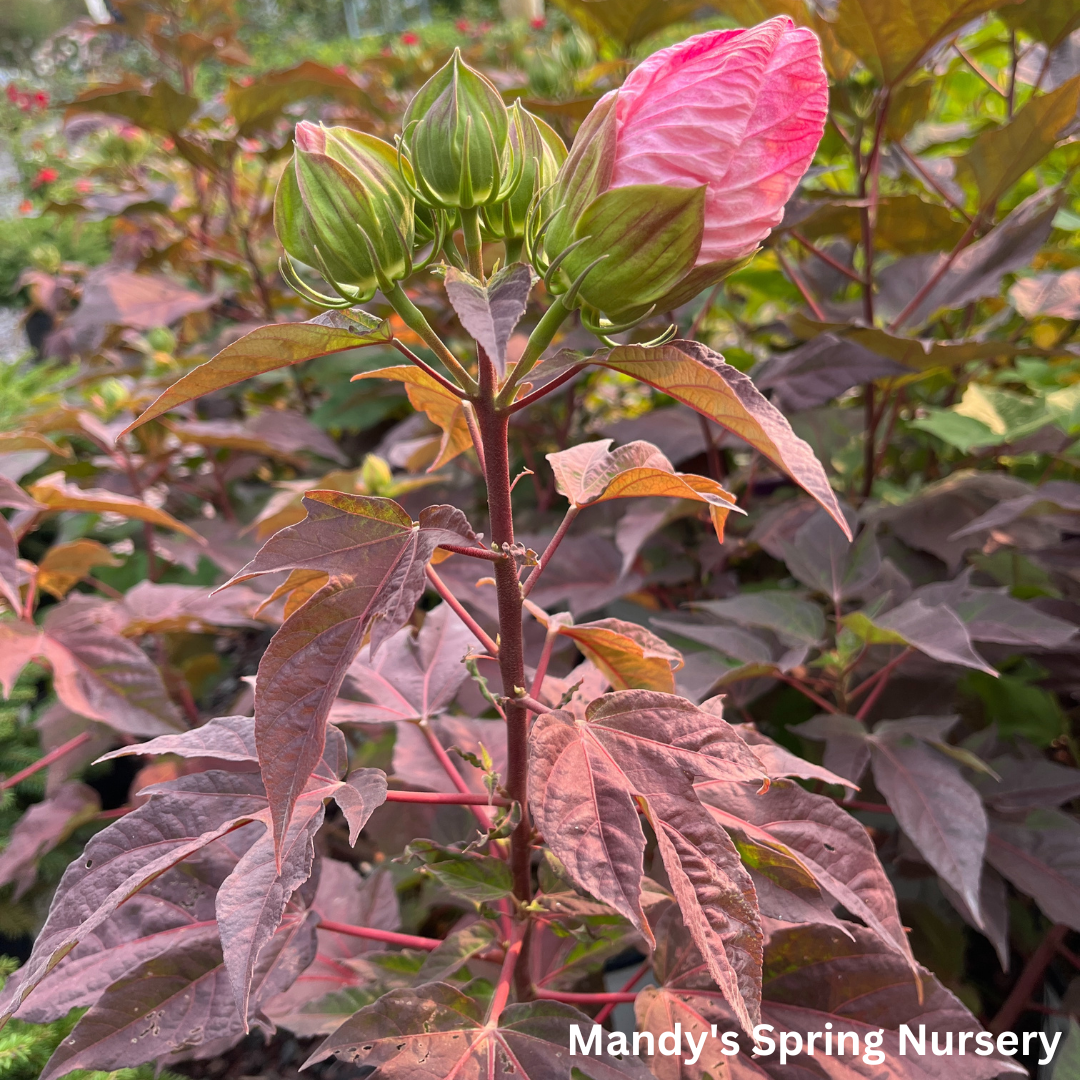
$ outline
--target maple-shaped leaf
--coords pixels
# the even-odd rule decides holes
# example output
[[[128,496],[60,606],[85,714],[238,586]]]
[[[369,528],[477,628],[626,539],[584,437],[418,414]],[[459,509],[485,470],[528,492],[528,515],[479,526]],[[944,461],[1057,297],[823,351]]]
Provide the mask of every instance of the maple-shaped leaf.
[[[254,732],[254,718],[245,716],[216,717],[200,727],[186,732],[161,736],[143,743],[133,743],[103,755],[97,760],[106,761],[125,756],[144,756],[174,754],[189,758],[212,758],[220,761],[258,763]]]
[[[572,1072],[580,1069],[592,1080],[650,1080],[650,1073],[637,1058],[616,1059],[607,1055],[572,1058],[569,1053],[571,1024],[579,1024],[583,1031],[592,1026],[591,1021],[571,1006],[551,1001],[507,1005],[495,1023],[488,1023],[484,1003],[446,983],[437,982],[391,992],[345,1021],[310,1057],[305,1067],[334,1056],[364,1066],[373,1067],[380,1080],[451,1080],[468,1077],[496,1080],[571,1080]]]
[[[1009,1058],[975,1056],[970,1049],[981,1027],[967,1009],[923,968],[914,969],[867,930],[853,925],[849,934],[835,927],[812,925],[774,931],[766,945],[762,989],[762,1023],[771,1025],[774,1052],[752,1057],[752,1044],[740,1035],[727,1003],[709,982],[706,969],[687,931],[670,916],[665,916],[663,944],[654,955],[659,986],[643,989],[635,1003],[638,1028],[658,1035],[680,1022],[696,1044],[704,1034],[699,1061],[690,1067],[684,1059],[654,1056],[650,1063],[659,1080],[698,1080],[722,1074],[715,1063],[726,1062],[725,1071],[732,1076],[786,1078],[800,1074],[872,1078],[876,1080],[923,1080],[946,1075],[967,1080],[986,1080],[1006,1072],[1024,1074],[1023,1066]],[[930,1052],[935,1031],[940,1041],[968,1031],[969,1053],[962,1057],[950,1056],[947,1075]],[[905,1023],[918,1039],[921,1027],[926,1037],[926,1054],[900,1052],[900,1027]],[[774,1043],[782,1031],[797,1034],[802,1048],[797,1055],[789,1039],[789,1060],[782,1065]],[[840,1053],[834,1041],[832,1055],[826,1055],[823,1043],[826,1032],[851,1032],[857,1039],[857,1053],[853,1053],[849,1034]],[[881,1032],[881,1058],[864,1061],[866,1035]],[[820,1032],[812,1059],[805,1051],[808,1033]],[[729,1055],[734,1046],[740,1046],[739,1055]],[[725,1043],[724,1034],[736,1035]]]
[[[101,805],[98,793],[87,785],[73,781],[64,784],[43,801],[32,805],[11,829],[7,846],[0,854],[0,887],[16,882],[13,897],[17,901],[35,879],[37,862],[40,857],[64,841],[75,829],[93,819]]]
[[[163,510],[152,506],[137,498],[102,489],[82,489],[67,483],[63,472],[56,472],[38,480],[29,488],[35,500],[51,511],[71,511],[81,513],[113,513],[128,518],[180,532],[198,542],[201,538],[191,528]]]
[[[722,542],[725,522],[730,511],[742,512],[735,504],[735,497],[714,480],[692,474],[678,473],[659,448],[648,442],[638,441],[625,444],[614,451],[609,450],[613,440],[603,439],[546,455],[555,476],[557,490],[577,508],[618,498],[661,497],[689,500],[706,504],[718,536]]]
[[[196,1048],[201,1055],[211,1047],[219,1052],[232,1046],[247,1028],[231,999],[231,990],[215,928],[210,924],[177,937],[171,948],[135,967],[106,990],[54,1052],[41,1079],[61,1077],[73,1069],[113,1070],[141,1065],[149,1060],[181,1060]],[[257,1001],[286,989],[315,955],[315,913],[289,915],[263,949],[255,976]],[[262,1019],[259,1025],[269,1034],[274,1028]]]
[[[182,729],[181,715],[169,697],[158,669],[142,650],[101,623],[102,607],[90,597],[74,596],[50,609],[41,628],[26,621],[0,623],[0,684],[8,694],[22,667],[35,658],[45,659],[52,668],[54,688],[62,703],[75,714],[104,723],[126,735],[157,735]]]
[[[351,317],[331,312],[308,322],[295,324],[274,324],[257,328],[226,347],[209,361],[191,371],[158,397],[121,435],[183,404],[258,375],[320,356],[353,349],[366,345],[386,343],[393,338],[388,324],[379,322],[364,313],[350,313]]]
[[[456,396],[424,371],[412,365],[400,365],[357,374],[351,381],[373,378],[380,378],[403,383],[410,403],[416,411],[424,413],[432,423],[442,431],[442,438],[429,472],[449,462],[472,446],[472,439],[466,418],[464,400]]]
[[[589,706],[583,721],[561,710],[538,717],[530,734],[529,787],[533,819],[553,853],[561,860],[575,883],[625,916],[651,941],[651,934],[641,904],[645,836],[637,813],[640,804],[653,828],[674,894],[712,973],[748,1031],[756,1021],[762,933],[753,886],[733,843],[695,796],[692,778],[726,781],[764,780],[762,765],[730,725],[680,697],[646,691],[624,691],[600,697]]]
[[[567,365],[594,364],[640,380],[683,403],[728,429],[755,449],[796,482],[830,514],[847,536],[851,532],[824,470],[809,445],[795,434],[786,418],[755,386],[750,378],[705,346],[690,340],[676,340],[660,346],[624,345],[586,356],[557,356],[536,368],[535,376],[559,374]]]
[[[167,870],[221,837],[253,820],[266,811],[266,800],[258,774],[211,771],[189,776],[151,790],[150,800],[92,837],[81,856],[68,867],[56,891],[46,922],[37,938],[31,956],[0,992],[0,1019],[9,1016],[57,962],[110,917],[118,907]]]
[[[810,874],[820,890],[865,923],[889,947],[911,963],[911,950],[897,907],[895,892],[878,858],[876,849],[861,823],[827,797],[814,794],[791,782],[775,781],[767,792],[759,794],[750,784],[701,783],[696,786],[699,797],[735,839],[738,847],[747,842],[764,844],[766,848],[779,849],[795,858]],[[784,879],[772,873],[773,880],[782,887]]]
[[[477,639],[445,602],[428,612],[418,634],[407,626],[388,638],[376,657],[372,657],[370,648],[365,647],[350,667],[346,679],[346,687],[364,696],[368,701],[340,701],[335,712],[342,720],[367,721],[427,720],[437,715],[450,705],[468,674],[461,660],[479,645]]]
[[[682,655],[659,637],[637,624],[623,620],[611,618],[576,624],[567,612],[551,616],[526,599],[527,610],[552,634],[557,634],[573,641],[587,661],[591,662],[614,690],[641,689],[671,693],[675,690],[674,673],[684,666]]]
[[[323,753],[327,718],[348,669],[369,633],[372,653],[408,620],[425,586],[424,568],[440,542],[468,542],[476,538],[461,511],[449,506],[430,507],[421,513],[419,526],[392,500],[327,491],[309,493],[304,500],[308,518],[275,534],[228,585],[270,573],[306,569],[328,573],[328,582],[288,618],[272,639],[259,665],[255,697],[256,741],[279,851],[296,801]]]
[[[328,1035],[356,1008],[346,1008],[350,991],[355,991],[369,981],[353,960],[382,947],[377,942],[318,928],[316,957],[287,991],[264,1003],[263,1011],[274,1022],[301,1036]],[[392,877],[386,870],[377,870],[363,878],[351,865],[323,857],[319,862],[317,891],[311,905],[322,921],[393,931],[400,929],[401,915]]]
[[[349,819],[352,843],[372,812],[385,800],[386,780],[381,770],[369,769],[353,775],[349,783],[339,784],[315,774],[309,779],[308,788],[297,801],[284,841],[275,849],[274,837],[269,830],[248,849],[217,893],[216,913],[225,962],[241,1016],[248,1020],[252,975],[263,947],[277,931],[292,893],[310,877],[315,853],[313,840],[324,819],[326,797],[336,797]]]

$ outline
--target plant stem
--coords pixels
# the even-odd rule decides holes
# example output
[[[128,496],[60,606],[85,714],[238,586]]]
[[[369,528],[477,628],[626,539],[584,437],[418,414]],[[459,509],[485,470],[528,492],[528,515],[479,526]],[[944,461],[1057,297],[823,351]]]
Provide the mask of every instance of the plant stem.
[[[894,332],[900,328],[920,305],[938,283],[973,236],[977,227],[978,215],[970,224],[964,234],[950,253],[892,322],[889,327],[890,332]]]
[[[521,805],[523,817],[511,837],[511,863],[515,898],[527,904],[531,896],[531,829],[527,808],[527,762],[528,716],[525,707],[513,699],[517,689],[525,686],[523,629],[522,624],[523,597],[515,560],[509,558],[494,565],[500,630],[498,657],[504,692],[509,698],[505,706],[507,725],[507,789],[509,797]],[[476,402],[476,410],[487,466],[488,507],[492,541],[498,547],[515,542],[509,466],[508,414],[495,409],[493,388],[495,373],[490,360],[480,351],[482,392]]]
[[[438,793],[396,790],[392,789],[387,791],[386,802],[399,802],[443,805],[492,806],[508,807],[512,804],[507,800],[496,796],[474,793]]]
[[[580,510],[577,506],[571,505],[551,540],[548,544],[535,567],[526,580],[521,590],[522,598],[527,597],[535,586],[536,582],[550,561],[569,529]]]
[[[526,374],[531,371],[554,338],[555,334],[571,312],[562,302],[561,297],[557,297],[534,328],[526,346],[511,375],[499,396],[497,404],[500,408],[510,404],[514,391]]]
[[[47,767],[67,754],[90,740],[91,736],[90,732],[84,731],[48,753],[34,763],[0,782],[0,791],[6,790],[16,785],[42,769]]]
[[[442,940],[347,924],[323,919],[317,924],[317,928],[344,935],[398,945],[402,947],[432,951],[443,944]]]
[[[619,993],[628,993],[632,991],[634,986],[644,977],[651,965],[651,961],[646,960],[631,976],[620,989]],[[614,1009],[617,1002],[612,1001],[606,1004],[594,1018],[595,1023],[602,1024]]]
[[[776,246],[775,251],[781,266],[789,278],[796,287],[811,310],[815,318],[820,322],[828,322],[826,314],[812,294],[800,275],[786,257],[780,248]]]
[[[519,400],[507,408],[508,412],[515,413],[530,406],[549,394],[573,378],[584,368],[584,364],[570,369]]]
[[[1068,934],[1068,927],[1062,924],[1055,924],[1049,931],[1043,940],[1028,960],[1007,999],[988,1027],[992,1033],[998,1033],[1011,1029],[1025,1010],[1031,997],[1041,982],[1060,945]]]
[[[468,393],[476,393],[477,383],[434,331],[423,314],[412,302],[406,294],[399,283],[395,282],[392,289],[386,295],[387,299],[408,327],[420,337],[454,376]]]
[[[439,549],[490,562],[497,562],[507,557],[503,554],[497,553],[484,548],[450,544],[440,544]]]
[[[463,397],[465,393],[462,389],[439,373],[414,353],[396,338],[392,342],[393,347],[409,360],[413,364],[424,372],[455,396]]]
[[[480,229],[479,208],[475,207],[468,209],[460,209],[460,216],[470,272],[474,277],[483,282],[484,276],[482,241]]]
[[[553,632],[549,629],[547,633],[541,655],[537,665],[532,685],[530,689],[530,695],[534,698],[539,698],[554,646],[559,635],[557,631]]]
[[[515,925],[513,935],[507,947],[499,977],[492,999],[486,1022],[489,1029],[497,1026],[498,1020],[509,999],[511,987],[515,981],[515,972],[522,953],[527,932],[527,924],[519,923]]]
[[[493,657],[497,657],[499,653],[499,647],[473,618],[445,584],[429,563],[425,568],[426,575],[435,589],[484,647]]]
[[[792,229],[789,234],[802,246],[826,264],[852,280],[862,284],[865,279],[853,269],[846,266],[804,237],[798,230]]]
[[[634,1002],[638,996],[636,992],[598,992],[594,993],[554,991],[539,989],[535,989],[534,994],[537,999],[557,1001],[572,1004],[613,1004]]]

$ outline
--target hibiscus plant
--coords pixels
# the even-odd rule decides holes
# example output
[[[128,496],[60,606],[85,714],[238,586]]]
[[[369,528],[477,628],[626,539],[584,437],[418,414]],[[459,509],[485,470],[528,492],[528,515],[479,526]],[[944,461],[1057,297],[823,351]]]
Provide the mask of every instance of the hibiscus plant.
[[[914,959],[893,891],[868,832],[827,789],[852,794],[872,755],[879,787],[945,739],[941,723],[870,732],[863,721],[894,668],[925,640],[929,603],[840,625],[841,602],[882,568],[871,538],[848,550],[853,527],[812,450],[747,376],[704,345],[666,332],[644,342],[633,332],[717,285],[746,262],[778,224],[824,133],[829,95],[817,35],[781,16],[748,30],[713,30],[653,54],[592,108],[569,151],[556,132],[455,55],[416,93],[394,143],[352,129],[301,123],[273,204],[284,279],[325,312],[305,323],[269,323],[239,338],[163,393],[128,430],[229,385],[310,359],[375,345],[396,350],[404,362],[355,376],[396,381],[442,433],[435,464],[471,454],[487,488],[486,522],[443,504],[412,514],[387,496],[317,488],[222,589],[276,574],[285,616],[257,667],[253,716],[227,716],[111,752],[192,759],[183,774],[142,789],[140,804],[94,836],[65,873],[30,958],[0,992],[0,1014],[44,1022],[89,1007],[41,1075],[212,1057],[253,1029],[327,1036],[309,1061],[338,1057],[381,1077],[548,1080],[786,1075],[782,1059],[752,1056],[756,1026],[805,1034],[834,1023],[895,1058],[901,1023],[933,1032],[980,1032],[969,1010]],[[733,433],[817,503],[788,562],[836,599],[836,640],[812,692],[827,711],[804,730],[830,746],[829,768],[801,759],[746,723],[729,723],[721,693],[697,703],[675,692],[682,655],[650,629],[615,617],[581,623],[546,599],[543,584],[576,520],[596,503],[646,497],[692,503],[722,539],[727,517],[744,512],[717,477],[678,472],[651,442],[590,441],[547,455],[566,517],[538,551],[516,527],[508,432],[512,419],[592,368],[641,382]],[[316,838],[330,813],[341,815],[347,845],[373,826],[405,832],[402,860],[469,910],[439,937],[400,933],[390,866],[374,864],[363,877]],[[21,618],[6,627],[4,672],[44,655],[71,696],[87,682],[74,657],[85,626],[70,614],[41,630],[15,587]],[[758,623],[782,640],[825,615],[809,601],[758,593]],[[460,327],[440,335],[400,283],[423,269],[440,278]],[[689,640],[751,639],[727,622],[744,596],[666,625]],[[976,864],[935,866],[981,926]],[[59,479],[22,493],[21,512],[82,505]],[[880,1058],[816,1057],[821,1075],[876,1075]],[[1006,1057],[967,1058],[964,1075],[977,1079],[1022,1069]],[[639,1042],[602,1026],[621,1002],[634,1002]],[[599,973],[614,956],[634,956],[623,990],[603,989]],[[569,640],[584,659],[570,674],[551,675],[552,655]],[[391,782],[375,741],[356,734],[393,729]],[[881,642],[900,649],[868,673],[858,663]],[[786,678],[802,661],[760,660],[760,672]],[[687,1037],[674,1057],[656,1040],[671,1030]]]

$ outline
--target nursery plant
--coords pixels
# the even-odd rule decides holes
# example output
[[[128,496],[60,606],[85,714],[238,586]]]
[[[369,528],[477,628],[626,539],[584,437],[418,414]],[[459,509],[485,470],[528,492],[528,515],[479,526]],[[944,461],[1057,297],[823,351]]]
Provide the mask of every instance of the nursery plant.
[[[831,114],[826,70],[867,45],[847,21],[800,26],[782,14],[749,29],[710,30],[652,54],[594,104],[571,143],[455,53],[413,96],[397,132],[300,122],[272,204],[282,277],[317,317],[256,328],[174,383],[124,428],[60,405],[7,446],[61,453],[49,433],[75,431],[128,480],[132,494],[73,485],[60,473],[2,486],[0,587],[12,616],[0,623],[0,675],[7,691],[30,661],[48,666],[58,700],[56,761],[94,745],[103,724],[125,737],[104,759],[145,756],[172,763],[66,869],[29,958],[0,990],[0,1016],[46,1024],[85,1008],[41,1075],[219,1057],[252,1030],[324,1037],[308,1064],[336,1057],[377,1077],[498,1078],[789,1076],[793,1068],[833,1076],[936,1076],[937,1059],[900,1055],[900,1025],[941,1037],[984,1033],[965,1003],[916,960],[872,832],[851,811],[893,818],[957,911],[1009,961],[1005,879],[1051,918],[1050,956],[1077,923],[1076,820],[1057,808],[1077,796],[1076,770],[1043,758],[1033,742],[948,741],[959,717],[924,703],[883,720],[874,712],[897,674],[963,668],[990,704],[999,672],[974,645],[1064,649],[1076,627],[1027,600],[1014,550],[1009,593],[963,574],[913,585],[880,544],[877,526],[936,545],[954,570],[968,535],[994,534],[984,556],[1055,528],[1079,505],[1068,482],[1034,488],[999,474],[962,474],[910,504],[857,515],[850,504],[871,495],[901,404],[875,397],[875,380],[900,378],[912,355],[964,347],[899,336],[904,323],[983,298],[972,278],[1001,271],[1000,235],[1048,231],[1060,197],[1038,192],[993,228],[995,202],[1023,173],[999,175],[989,153],[971,166],[982,201],[952,251],[915,281],[887,331],[875,325],[874,236],[894,205],[877,195],[891,108],[918,108],[906,80],[934,44],[990,5],[970,5],[917,43],[877,42],[876,92],[846,81],[831,123],[856,156],[861,194],[847,206],[792,204]],[[355,375],[398,384],[440,433],[433,468],[467,459],[481,478],[487,506],[404,508],[422,481],[396,481],[378,459],[314,486],[290,481],[254,523],[266,543],[217,590],[151,581],[104,599],[71,591],[113,560],[111,549],[84,537],[20,559],[20,545],[57,512],[107,513],[139,522],[152,579],[171,550],[155,527],[200,544],[195,530],[147,497],[165,479],[232,513],[217,447],[335,459],[336,447],[298,417],[272,409],[228,437],[190,415],[191,402],[285,367],[369,347],[402,359]],[[748,503],[726,488],[716,424],[800,496],[757,527],[760,544],[798,584],[700,600],[641,625],[615,616],[578,622],[574,595],[550,589],[577,526],[616,500],[667,500],[625,551],[631,564],[661,523],[700,516],[719,540]],[[667,319],[705,292],[704,308],[769,243],[817,318],[796,324],[835,359],[826,398],[862,386],[867,423],[861,490],[838,494],[814,451],[749,375]],[[699,414],[710,475],[679,471],[653,442],[588,438],[545,455],[563,521],[540,542],[520,527],[514,428],[600,370]],[[168,635],[192,627],[253,630],[280,612],[254,679],[253,714],[203,718],[169,661]],[[101,814],[94,792],[64,775],[16,828],[0,869],[28,888],[42,852]],[[820,764],[793,753],[746,719],[751,690],[764,682],[789,684],[814,711],[794,732],[826,747]],[[947,404],[914,419],[912,429],[951,438],[1000,435],[1023,420],[999,390],[960,413]],[[857,288],[863,322],[832,322],[780,245],[792,239]],[[820,392],[809,346],[768,374],[781,399]],[[948,1060],[950,1074],[979,1079],[1025,1070],[991,1047]],[[398,888],[406,877],[429,934],[402,933]],[[407,282],[434,277],[451,317],[436,321]],[[602,1],[589,16],[603,48],[626,29]],[[811,1032],[851,1032],[845,1053],[804,1053]],[[863,266],[813,242],[854,230]],[[622,1002],[634,1003],[636,1039],[604,1023]],[[755,1030],[789,1033],[780,1054],[754,1054]],[[358,870],[338,857],[375,832],[381,839]],[[600,976],[616,960],[629,961],[623,990],[604,990]],[[1027,1004],[1032,982],[998,1019],[1008,1028]],[[1009,347],[987,338],[963,362],[996,356]],[[1072,749],[1053,717],[1041,745]],[[190,469],[180,447],[202,446],[207,468]],[[1062,426],[1072,397],[1042,406]],[[669,1054],[659,1036],[675,1030],[683,1041]],[[858,131],[835,120],[848,104]],[[582,662],[558,667],[570,644]],[[43,593],[59,601],[35,619]],[[869,782],[885,802],[859,798]]]

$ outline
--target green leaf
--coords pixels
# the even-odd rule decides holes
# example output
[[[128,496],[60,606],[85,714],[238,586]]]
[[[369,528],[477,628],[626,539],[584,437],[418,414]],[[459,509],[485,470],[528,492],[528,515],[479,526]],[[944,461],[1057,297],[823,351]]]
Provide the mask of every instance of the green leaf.
[[[1080,26],[1080,9],[1073,0],[1025,0],[1020,6],[1004,8],[998,15],[1010,29],[1020,30],[1045,43],[1051,50],[1068,35]]]
[[[451,893],[477,904],[494,903],[513,894],[513,881],[508,863],[498,858],[471,853],[465,854],[427,840],[418,840],[406,846],[404,856],[421,860],[425,874],[429,874]]]
[[[1000,445],[1004,440],[1001,435],[995,433],[984,423],[977,419],[959,414],[949,409],[928,408],[926,416],[910,422],[909,426],[933,435],[964,453],[983,447]]]
[[[601,41],[612,40],[626,53],[647,37],[669,26],[689,19],[701,6],[694,0],[667,0],[661,5],[652,0],[555,0],[556,5],[595,38]]]
[[[184,403],[258,375],[320,356],[375,344],[384,344],[393,339],[388,322],[381,322],[361,311],[346,313],[331,312],[304,323],[267,325],[254,330],[227,347],[210,360],[187,374],[162,394],[120,434],[126,433]]]
[[[898,85],[917,67],[925,55],[938,43],[977,17],[1002,5],[1002,0],[841,0],[835,18],[836,33],[840,43],[858,56],[880,82],[890,86]]]
[[[67,108],[67,113],[104,113],[127,118],[142,128],[169,133],[176,133],[185,126],[199,107],[199,98],[178,92],[164,79],[154,83],[147,91],[140,80],[129,77],[117,84],[96,87],[82,93]]]
[[[1031,99],[1008,123],[982,132],[964,155],[956,160],[957,178],[971,181],[977,187],[979,207],[991,207],[1027,172],[1038,164],[1055,146],[1075,120],[1080,99],[1080,75],[1047,94]]]

